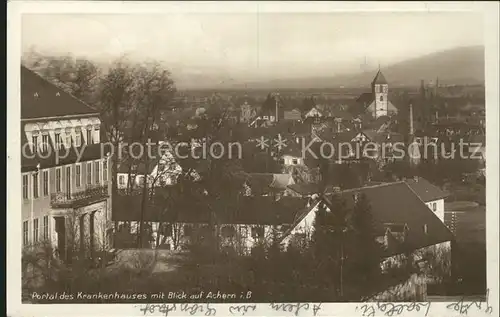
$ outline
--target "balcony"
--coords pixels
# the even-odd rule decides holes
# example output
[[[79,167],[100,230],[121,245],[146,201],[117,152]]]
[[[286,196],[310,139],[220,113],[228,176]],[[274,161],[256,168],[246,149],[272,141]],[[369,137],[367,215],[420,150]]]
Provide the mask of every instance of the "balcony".
[[[84,189],[70,193],[62,192],[51,194],[51,208],[77,208],[91,204],[109,197],[108,188],[108,184],[100,184],[98,185],[86,185]]]

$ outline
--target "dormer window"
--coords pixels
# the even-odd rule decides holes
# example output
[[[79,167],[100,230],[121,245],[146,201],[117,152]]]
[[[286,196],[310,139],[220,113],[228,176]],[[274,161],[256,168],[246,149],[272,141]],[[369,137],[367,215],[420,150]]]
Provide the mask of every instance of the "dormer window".
[[[87,136],[87,140],[86,141],[87,145],[93,144],[92,143],[92,128],[89,126],[86,131]]]
[[[94,129],[93,137],[92,140],[94,144],[100,143],[100,128],[99,126],[95,126]]]

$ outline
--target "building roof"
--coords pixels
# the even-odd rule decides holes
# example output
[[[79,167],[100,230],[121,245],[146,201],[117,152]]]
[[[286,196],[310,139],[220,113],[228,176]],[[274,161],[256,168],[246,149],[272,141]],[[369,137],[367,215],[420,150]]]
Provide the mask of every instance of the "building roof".
[[[286,189],[288,185],[294,182],[291,174],[284,174],[262,173],[248,173],[247,176],[247,183],[250,187],[253,195],[263,195],[275,191],[282,191]]]
[[[378,71],[372,82],[372,85],[377,84],[388,84],[388,83],[381,71],[382,70],[378,70]]]
[[[302,119],[302,115],[300,111],[295,109],[294,110],[288,111],[284,111],[284,120],[294,120],[298,121]]]
[[[274,174],[273,176],[273,180],[270,186],[271,187],[273,188],[285,190],[286,189],[288,185],[295,183],[291,174],[283,173],[281,174]]]
[[[343,191],[339,194],[346,199],[347,205],[354,206],[353,194],[358,193],[362,193],[367,197],[375,223],[375,229],[378,235],[383,235],[388,225],[393,224],[403,224],[409,227],[406,244],[411,250],[416,250],[428,246],[444,242],[453,240],[454,236],[435,214],[431,211],[409,186],[407,182],[395,182]],[[327,195],[326,198],[331,199],[332,195]],[[424,229],[426,226],[427,232]]]
[[[412,190],[422,201],[427,202],[434,201],[440,199],[446,198],[449,194],[447,193],[431,183],[427,180],[421,177],[417,177],[412,179],[408,179],[405,181]]]
[[[98,115],[98,111],[64,91],[27,68],[21,65],[21,119],[30,119],[54,117],[85,115]]]
[[[242,197],[238,200],[237,204],[230,214],[222,214],[218,215],[218,222],[221,224],[244,224],[267,225],[292,224],[298,213],[302,213],[307,203],[307,199],[294,197],[286,197],[276,200],[272,197],[254,196],[256,197]],[[186,198],[178,202],[176,206],[167,211],[159,206],[149,202],[144,212],[144,221],[149,222],[156,222],[160,221],[165,222],[190,223],[209,223],[209,211],[207,207],[207,203],[199,200]],[[114,202],[117,212],[113,212],[113,221],[138,221],[141,217],[141,209],[142,195],[115,195]]]
[[[312,183],[296,183],[298,184],[293,184],[288,186],[289,189],[303,196],[306,196],[318,193],[320,192],[320,187],[318,184]]]
[[[369,105],[374,100],[374,96],[372,92],[364,92],[366,93],[362,93],[356,100],[357,103]]]

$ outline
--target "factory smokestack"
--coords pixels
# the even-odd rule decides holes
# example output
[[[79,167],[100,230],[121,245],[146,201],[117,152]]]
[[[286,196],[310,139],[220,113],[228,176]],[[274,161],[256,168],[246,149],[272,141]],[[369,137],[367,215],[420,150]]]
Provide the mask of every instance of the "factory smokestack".
[[[412,135],[414,134],[413,117],[413,107],[411,102],[409,105],[409,119],[410,123],[409,121],[410,127],[409,134]]]

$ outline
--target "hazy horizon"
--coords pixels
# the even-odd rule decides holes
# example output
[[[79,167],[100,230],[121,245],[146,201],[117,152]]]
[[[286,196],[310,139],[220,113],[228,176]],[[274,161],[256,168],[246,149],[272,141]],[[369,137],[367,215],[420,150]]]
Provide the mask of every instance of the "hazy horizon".
[[[437,52],[465,46],[484,46],[482,15],[476,12],[405,13],[370,12],[352,13],[230,13],[139,14],[24,14],[22,20],[22,53],[34,48],[42,53],[55,54],[71,54],[88,58],[100,63],[107,63],[123,54],[128,54],[133,60],[154,59],[166,62],[179,86],[189,85],[190,77],[197,76],[211,80],[219,80],[239,83],[274,80],[282,78],[327,77],[377,68],[379,64],[383,67]]]

